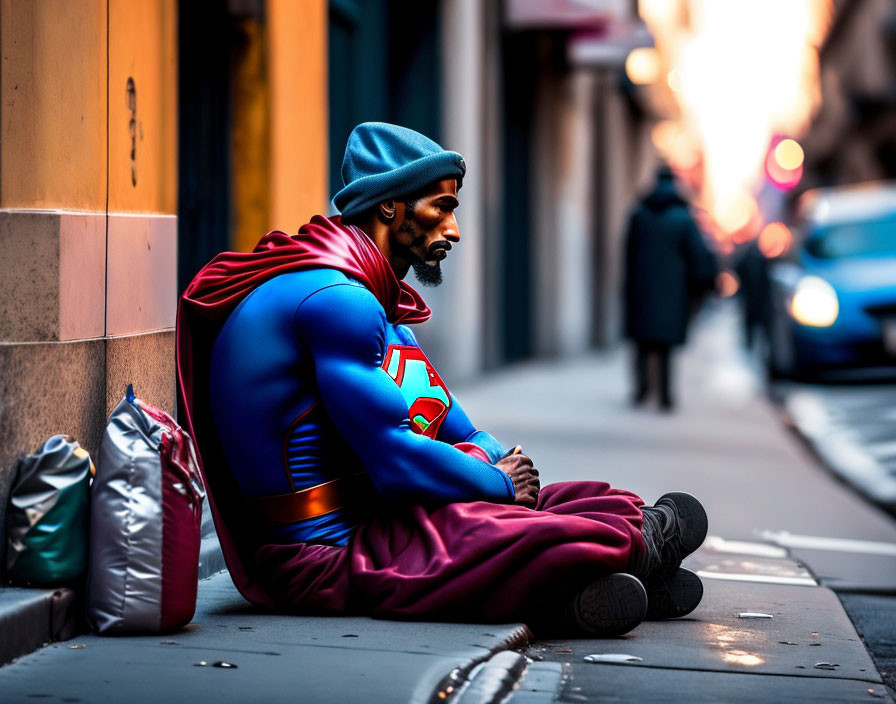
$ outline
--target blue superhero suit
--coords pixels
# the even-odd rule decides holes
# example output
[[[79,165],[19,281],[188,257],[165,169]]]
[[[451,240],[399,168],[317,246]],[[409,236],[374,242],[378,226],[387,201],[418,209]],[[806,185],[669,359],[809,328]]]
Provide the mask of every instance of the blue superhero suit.
[[[477,431],[426,358],[408,327],[388,323],[381,304],[365,286],[334,269],[312,269],[280,275],[259,286],[231,313],[214,343],[209,371],[210,399],[219,440],[243,495],[249,498],[292,493],[364,470],[383,499],[407,502],[458,502],[480,500],[509,503],[515,494],[509,477],[499,469],[451,446],[466,441],[481,447],[494,464],[505,451],[488,433]],[[271,529],[271,542],[344,545],[365,516],[365,507],[349,506],[312,518]]]

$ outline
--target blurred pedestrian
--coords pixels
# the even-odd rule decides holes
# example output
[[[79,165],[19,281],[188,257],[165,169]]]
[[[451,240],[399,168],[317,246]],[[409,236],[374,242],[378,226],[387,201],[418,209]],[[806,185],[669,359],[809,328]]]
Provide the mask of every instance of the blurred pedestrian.
[[[672,390],[671,349],[685,343],[688,324],[694,301],[711,289],[717,272],[715,257],[706,246],[685,200],[676,189],[674,175],[667,165],[658,169],[655,187],[637,204],[629,220],[625,246],[625,317],[626,335],[634,342],[634,405],[641,405],[648,397],[654,385],[657,389],[661,408],[669,412],[675,407]],[[650,374],[651,361],[655,362],[655,375]]]
[[[757,239],[740,247],[734,269],[740,281],[738,295],[742,310],[743,340],[747,350],[752,350],[758,334],[765,341],[760,344],[768,344],[770,337],[771,313],[771,289],[768,260],[759,248]]]

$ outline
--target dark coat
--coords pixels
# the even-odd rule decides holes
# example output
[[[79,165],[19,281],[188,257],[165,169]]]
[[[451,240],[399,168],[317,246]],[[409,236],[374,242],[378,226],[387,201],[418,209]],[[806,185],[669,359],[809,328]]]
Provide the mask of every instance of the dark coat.
[[[757,242],[753,241],[742,247],[734,268],[740,280],[740,286],[738,293],[744,313],[746,323],[768,326],[771,315],[771,286],[768,260],[760,250]]]
[[[692,302],[712,287],[717,271],[716,259],[706,246],[684,200],[676,191],[672,178],[661,178],[652,192],[642,200],[630,217],[625,246],[625,319],[627,336],[637,341],[673,345],[685,343]]]

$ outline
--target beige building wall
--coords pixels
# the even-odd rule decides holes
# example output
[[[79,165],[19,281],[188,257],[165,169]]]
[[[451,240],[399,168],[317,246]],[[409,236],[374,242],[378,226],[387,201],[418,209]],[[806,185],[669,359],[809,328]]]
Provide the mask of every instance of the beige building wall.
[[[0,5],[0,90],[0,439],[0,507],[5,504],[15,457],[35,451],[51,434],[70,434],[95,453],[108,413],[132,382],[139,397],[170,412],[174,405],[174,329],[176,306],[177,93],[175,0],[132,2],[125,0],[1,0]]]
[[[0,180],[0,208],[66,208],[99,212],[106,207],[106,149],[107,127],[106,102],[107,0],[86,0],[76,3],[59,0],[3,0],[0,6],[0,45],[2,49],[2,131],[0,141],[0,156],[3,171]]]

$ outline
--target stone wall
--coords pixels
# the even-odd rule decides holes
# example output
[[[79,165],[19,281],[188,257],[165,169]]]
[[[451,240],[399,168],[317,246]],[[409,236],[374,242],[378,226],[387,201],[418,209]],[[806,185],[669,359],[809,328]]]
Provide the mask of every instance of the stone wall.
[[[127,0],[1,0],[0,138],[0,552],[5,551],[4,512],[16,457],[36,450],[51,434],[70,434],[94,454],[109,412],[132,382],[139,397],[170,412],[174,407],[174,338],[177,256],[177,36],[175,0],[134,3]]]

